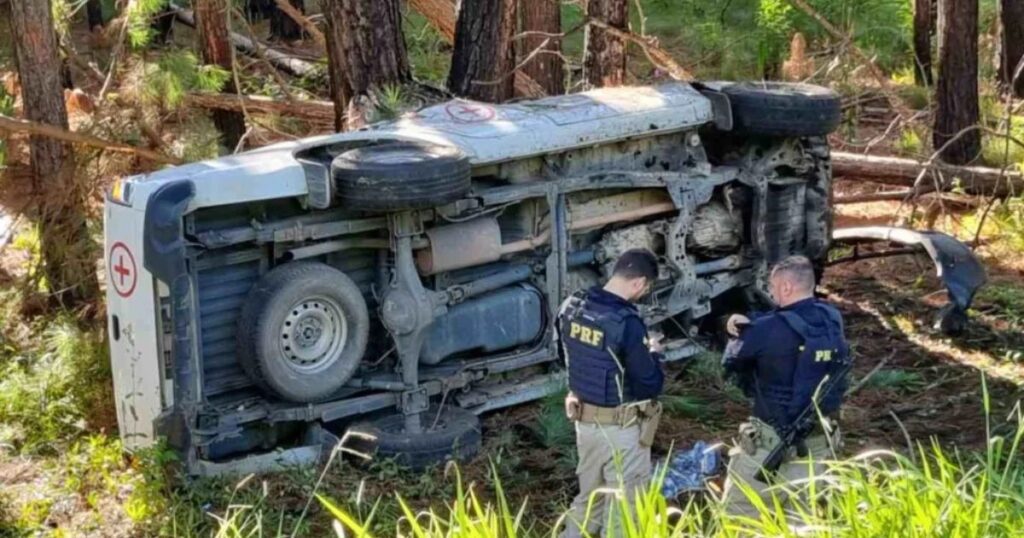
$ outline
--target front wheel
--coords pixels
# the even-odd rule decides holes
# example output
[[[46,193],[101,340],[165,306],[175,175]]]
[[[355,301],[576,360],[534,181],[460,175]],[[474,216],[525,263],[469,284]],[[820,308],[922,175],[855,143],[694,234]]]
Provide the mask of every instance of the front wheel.
[[[359,423],[349,428],[347,447],[359,452],[376,458],[391,459],[404,466],[419,470],[451,460],[463,462],[475,456],[481,447],[482,437],[480,420],[474,413],[455,406],[446,406],[442,408],[432,407],[421,415],[422,432],[408,433],[405,429],[405,416],[401,414],[389,415],[372,421]]]

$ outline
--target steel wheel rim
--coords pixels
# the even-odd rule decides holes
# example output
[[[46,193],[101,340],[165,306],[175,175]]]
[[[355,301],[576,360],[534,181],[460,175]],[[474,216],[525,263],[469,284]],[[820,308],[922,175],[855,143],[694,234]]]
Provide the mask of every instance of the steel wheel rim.
[[[280,350],[288,366],[297,372],[305,374],[317,373],[327,369],[339,360],[348,338],[348,324],[340,305],[336,300],[320,296],[303,299],[292,306],[282,323],[279,333]]]

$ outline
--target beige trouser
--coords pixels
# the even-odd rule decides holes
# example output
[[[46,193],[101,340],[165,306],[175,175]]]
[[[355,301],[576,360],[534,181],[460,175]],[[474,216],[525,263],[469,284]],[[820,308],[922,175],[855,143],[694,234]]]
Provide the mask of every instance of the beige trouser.
[[[577,468],[580,490],[573,502],[565,523],[563,538],[575,538],[583,535],[583,530],[591,536],[622,536],[617,527],[619,518],[613,513],[619,509],[619,495],[624,495],[630,506],[638,491],[643,491],[648,485],[652,473],[650,447],[640,446],[640,425],[624,427],[612,425],[600,425],[576,422],[577,446],[579,461]],[[613,524],[612,528],[607,528],[609,515]]]
[[[823,434],[813,435],[806,439],[808,454],[806,458],[797,458],[793,448],[774,477],[771,485],[758,481],[756,477],[763,461],[778,441],[778,437],[773,428],[754,417],[748,422],[741,425],[737,445],[729,451],[728,474],[724,488],[723,500],[727,514],[760,519],[760,512],[749,494],[760,499],[770,512],[774,512],[773,492],[785,508],[789,508],[790,499],[784,490],[799,490],[807,487],[809,477],[822,475],[826,469],[822,462],[833,457],[834,449],[838,451],[838,441],[840,437],[838,430],[832,433],[831,439]],[[747,493],[740,485],[744,484],[753,491]]]

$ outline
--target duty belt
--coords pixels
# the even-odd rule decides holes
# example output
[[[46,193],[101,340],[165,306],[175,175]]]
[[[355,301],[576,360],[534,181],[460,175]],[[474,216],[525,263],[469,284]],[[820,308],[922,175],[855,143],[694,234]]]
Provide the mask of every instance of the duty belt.
[[[646,401],[642,402],[625,404],[615,407],[603,407],[580,402],[578,422],[601,425],[631,426],[638,423],[648,411],[648,407],[654,405]]]

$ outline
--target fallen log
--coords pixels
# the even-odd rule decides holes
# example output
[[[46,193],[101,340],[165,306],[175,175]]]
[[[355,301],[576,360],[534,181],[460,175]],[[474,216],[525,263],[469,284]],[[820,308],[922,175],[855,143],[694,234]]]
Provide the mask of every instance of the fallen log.
[[[178,158],[158,153],[148,149],[112,141],[105,140],[88,134],[70,131],[52,125],[0,115],[0,131],[11,132],[9,133],[23,132],[31,135],[44,136],[68,142],[81,144],[105,150],[134,154],[155,162],[170,164],[179,164],[183,162]]]
[[[998,195],[1024,191],[1024,176],[1018,172],[1003,171],[999,169],[971,166],[954,166],[936,162],[930,165],[926,163],[911,159],[863,155],[844,152],[832,152],[832,162],[834,176],[856,178],[877,181],[882,183],[914,187],[922,170],[938,173],[940,179],[939,186],[941,190],[961,189],[965,192],[973,194]],[[918,187],[918,195],[928,186],[934,190],[935,182],[931,177],[926,177]]]
[[[205,108],[221,110],[255,112],[269,114],[276,114],[324,123],[333,124],[334,118],[334,105],[331,101],[308,100],[277,100],[263,96],[246,96],[222,93],[203,93],[195,92],[186,95],[186,103],[190,105]]]
[[[277,68],[297,76],[307,76],[316,73],[315,64],[285,54],[279,51],[270,48],[249,38],[229,31],[229,37],[234,47],[249,55],[256,57],[261,55]],[[192,10],[175,6],[172,3],[170,8],[178,21],[192,28],[196,27],[195,17]]]
[[[456,4],[451,0],[409,0],[410,6],[426,18],[428,22],[438,31],[448,44],[454,44],[457,17]],[[517,95],[530,98],[539,98],[547,95],[542,86],[526,74],[517,70],[514,74],[514,88]]]

